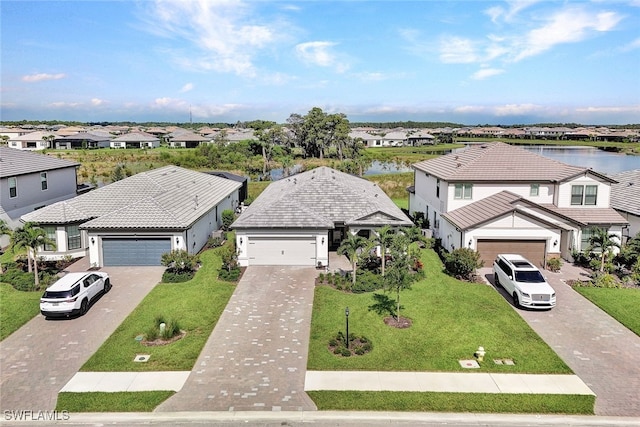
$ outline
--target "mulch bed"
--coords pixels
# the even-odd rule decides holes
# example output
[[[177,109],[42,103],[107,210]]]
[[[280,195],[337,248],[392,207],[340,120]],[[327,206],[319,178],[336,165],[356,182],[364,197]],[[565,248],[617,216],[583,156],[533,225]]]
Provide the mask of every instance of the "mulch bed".
[[[412,320],[401,316],[397,320],[394,316],[389,316],[384,318],[384,322],[386,325],[401,329],[409,328],[412,324]]]
[[[151,341],[147,341],[145,340],[141,341],[142,345],[151,347],[154,346],[161,346],[165,345],[170,344],[181,339],[186,335],[186,331],[181,331],[180,334],[176,335],[173,337],[169,339],[165,339],[159,338],[155,340]]]

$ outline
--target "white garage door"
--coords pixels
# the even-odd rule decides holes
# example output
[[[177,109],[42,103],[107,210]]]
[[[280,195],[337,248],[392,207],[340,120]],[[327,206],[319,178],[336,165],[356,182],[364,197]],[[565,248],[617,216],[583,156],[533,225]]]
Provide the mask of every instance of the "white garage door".
[[[249,265],[285,265],[316,266],[316,249],[315,238],[298,238],[292,237],[284,238],[250,237],[248,243],[248,251]]]

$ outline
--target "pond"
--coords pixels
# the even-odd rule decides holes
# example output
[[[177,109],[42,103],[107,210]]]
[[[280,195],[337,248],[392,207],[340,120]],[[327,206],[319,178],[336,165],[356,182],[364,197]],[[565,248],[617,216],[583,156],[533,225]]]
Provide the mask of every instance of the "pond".
[[[640,156],[628,155],[612,152],[604,151],[594,147],[574,146],[576,147],[542,146],[523,146],[522,148],[540,155],[571,165],[590,168],[597,172],[605,174],[616,174],[625,171],[640,169]]]

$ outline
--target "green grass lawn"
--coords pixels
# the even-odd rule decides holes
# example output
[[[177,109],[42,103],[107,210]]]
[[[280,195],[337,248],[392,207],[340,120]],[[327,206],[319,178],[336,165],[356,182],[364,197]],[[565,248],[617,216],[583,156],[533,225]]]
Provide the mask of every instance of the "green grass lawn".
[[[217,280],[217,272],[220,267],[221,262],[216,250],[207,250],[201,256],[202,266],[194,278],[189,282],[173,284],[164,283],[157,285],[83,366],[81,371],[142,371],[191,370],[196,360],[235,288],[234,284]],[[166,320],[175,319],[179,322],[181,328],[187,332],[185,337],[168,345],[147,347],[135,340],[137,336],[142,335],[158,315],[164,316]],[[148,354],[152,356],[147,363],[133,362],[134,357],[138,354]]]
[[[640,337],[640,289],[634,288],[625,288],[619,289],[588,287],[574,287],[574,289],[617,320]]]
[[[10,284],[0,283],[0,340],[4,339],[30,320],[35,316],[39,314],[39,301],[43,291],[28,292],[16,291]]]
[[[174,394],[176,392],[170,391],[148,391],[146,392],[105,392],[73,393],[69,392],[59,393],[56,408],[59,411],[67,411],[72,414],[78,412],[151,412],[154,408]]]
[[[395,371],[441,371],[458,372],[465,371],[459,364],[459,359],[471,359],[478,346],[483,346],[487,354],[478,372],[570,374],[571,370],[491,286],[460,282],[443,273],[441,262],[433,250],[423,250],[426,278],[401,293],[401,304],[406,307],[400,314],[413,320],[413,325],[406,329],[395,329],[384,324],[383,317],[367,309],[373,303],[372,294],[347,294],[324,285],[316,288],[312,321],[308,366],[309,370],[372,370]],[[345,309],[348,305],[350,310],[349,323],[351,333],[365,336],[373,342],[373,350],[366,355],[343,358],[334,355],[327,350],[328,341],[339,331],[345,331]],[[496,365],[492,359],[513,359],[516,365]]]
[[[433,412],[466,412],[499,413],[532,413],[575,414],[592,415],[596,396],[582,395],[507,394],[453,393],[413,392],[373,392],[351,391],[336,392],[326,391],[311,391],[307,393],[316,404],[319,410],[349,410],[386,411]]]

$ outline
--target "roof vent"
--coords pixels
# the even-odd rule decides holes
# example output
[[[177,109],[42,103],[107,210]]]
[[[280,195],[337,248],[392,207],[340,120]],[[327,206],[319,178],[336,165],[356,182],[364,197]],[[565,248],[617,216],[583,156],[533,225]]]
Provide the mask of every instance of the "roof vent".
[[[484,148],[488,148],[488,145],[486,144],[482,144],[480,147],[484,149]]]

